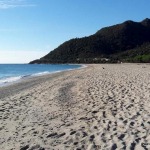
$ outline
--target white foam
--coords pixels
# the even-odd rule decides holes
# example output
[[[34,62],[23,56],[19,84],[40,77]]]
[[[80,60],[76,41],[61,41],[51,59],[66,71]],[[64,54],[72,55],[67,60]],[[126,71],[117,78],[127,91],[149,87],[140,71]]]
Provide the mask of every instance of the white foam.
[[[29,75],[18,76],[14,77],[10,77],[2,79],[0,79],[0,86],[4,86],[9,84],[10,82],[10,84],[24,78],[33,77],[40,76],[48,74],[52,74],[66,71],[80,69],[88,66],[84,65],[81,65],[81,67],[77,68],[62,70],[49,72],[47,71],[37,73]]]
[[[0,79],[0,85],[8,83],[14,82],[21,79],[22,77],[23,76],[19,76],[15,77],[11,77],[3,79]]]
[[[51,73],[47,71],[44,72],[41,72],[30,75],[33,76],[40,76]]]

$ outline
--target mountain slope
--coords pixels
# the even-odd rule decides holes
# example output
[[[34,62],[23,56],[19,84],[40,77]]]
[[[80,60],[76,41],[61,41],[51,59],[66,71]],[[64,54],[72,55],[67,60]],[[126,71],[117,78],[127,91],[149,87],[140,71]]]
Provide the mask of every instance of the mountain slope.
[[[92,63],[101,62],[102,58],[116,59],[121,61],[122,60],[121,53],[128,51],[128,56],[130,56],[129,54],[131,49],[137,49],[137,51],[140,51],[140,47],[144,44],[150,42],[150,19],[146,19],[141,22],[126,21],[126,22],[112,26],[104,28],[98,31],[94,34],[88,37],[87,37],[72,39],[62,44],[57,48],[55,49],[45,56],[38,60],[33,61],[30,63]],[[126,60],[127,62],[127,59],[123,59]]]
[[[120,53],[115,54],[110,56],[111,58],[109,59],[116,60],[121,60],[123,62],[137,62],[142,63],[140,62],[145,63],[146,63],[150,62],[150,41],[149,43],[145,43],[142,45],[133,49],[132,49],[125,51],[124,51]]]

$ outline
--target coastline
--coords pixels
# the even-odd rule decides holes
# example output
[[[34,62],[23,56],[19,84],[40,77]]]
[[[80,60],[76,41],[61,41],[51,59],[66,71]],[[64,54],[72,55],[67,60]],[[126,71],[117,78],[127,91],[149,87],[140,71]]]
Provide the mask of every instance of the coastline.
[[[27,79],[9,86],[0,88],[0,110],[1,114],[0,125],[0,149],[8,150],[11,149],[17,150],[21,149],[30,149],[34,150],[42,148],[46,150],[53,149],[89,149],[111,149],[116,148],[121,149],[125,148],[129,149],[133,148],[138,149],[143,149],[143,145],[145,144],[147,148],[150,148],[149,144],[150,138],[149,134],[150,132],[150,108],[149,104],[150,94],[149,90],[150,86],[150,65],[144,64],[97,64],[93,65],[87,65],[88,67],[47,75]]]
[[[76,65],[74,66],[79,66],[78,68],[68,69],[63,70],[51,71],[47,71],[39,72],[31,74],[30,73],[27,75],[13,76],[15,77],[4,78],[0,83],[0,88],[3,87],[4,87],[15,84],[16,83],[18,83],[28,79],[41,76],[53,74],[61,72],[73,70],[82,68],[86,67],[85,65],[81,64],[66,64],[68,65],[72,65],[70,66]],[[19,63],[18,65],[20,65]],[[28,65],[27,63],[26,65]],[[51,63],[50,65],[52,65]]]
[[[5,84],[0,86],[0,99],[8,96],[8,94],[12,94],[12,93],[14,94],[20,91],[25,90],[31,87],[46,81],[50,79],[57,78],[59,76],[64,75],[65,72],[81,69],[85,68],[88,66],[81,64],[81,67],[72,69],[69,69],[61,71],[50,72],[50,73],[38,75],[36,76],[30,76],[24,77],[16,81],[11,82],[9,83],[5,83]],[[68,64],[68,65],[72,65],[72,64]],[[74,65],[78,65],[76,64],[74,64]]]

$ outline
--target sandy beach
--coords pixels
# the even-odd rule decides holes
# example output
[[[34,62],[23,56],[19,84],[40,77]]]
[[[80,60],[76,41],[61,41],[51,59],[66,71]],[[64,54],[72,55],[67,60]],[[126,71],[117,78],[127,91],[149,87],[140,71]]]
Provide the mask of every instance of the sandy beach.
[[[5,87],[0,87],[0,150],[116,150],[145,150],[150,149],[150,64],[96,64],[94,65],[89,65],[85,68],[33,78]]]

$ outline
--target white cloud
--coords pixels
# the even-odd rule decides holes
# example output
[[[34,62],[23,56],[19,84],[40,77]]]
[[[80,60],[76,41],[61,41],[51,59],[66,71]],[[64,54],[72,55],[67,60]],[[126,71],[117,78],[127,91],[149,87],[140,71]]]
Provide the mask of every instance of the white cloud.
[[[44,52],[38,51],[10,51],[6,50],[8,51],[0,51],[0,64],[9,63],[28,63],[33,60],[38,59],[42,57],[48,53],[49,52],[43,51]]]
[[[0,9],[6,9],[20,7],[29,7],[36,6],[34,4],[30,4],[26,1],[28,0],[0,0]]]

